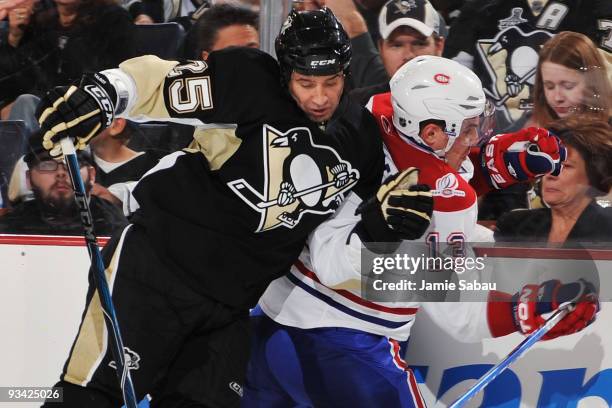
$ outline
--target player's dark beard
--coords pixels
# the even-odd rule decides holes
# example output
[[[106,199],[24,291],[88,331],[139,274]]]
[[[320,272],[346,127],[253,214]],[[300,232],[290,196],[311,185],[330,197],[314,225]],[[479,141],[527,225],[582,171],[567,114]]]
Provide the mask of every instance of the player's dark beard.
[[[43,193],[38,187],[33,185],[32,190],[36,201],[41,212],[42,217],[51,223],[60,223],[65,222],[79,216],[78,207],[75,201],[73,193],[66,195],[54,195]],[[83,180],[86,187],[86,192],[88,196],[91,189],[89,177],[87,180]],[[55,188],[59,184],[64,182],[57,181],[52,185],[51,190]]]

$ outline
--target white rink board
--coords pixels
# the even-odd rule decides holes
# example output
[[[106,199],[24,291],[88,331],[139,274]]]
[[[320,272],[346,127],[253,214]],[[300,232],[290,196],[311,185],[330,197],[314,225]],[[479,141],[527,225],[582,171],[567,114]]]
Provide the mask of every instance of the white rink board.
[[[59,376],[77,331],[85,303],[89,259],[86,246],[7,245],[0,243],[0,320],[2,327],[0,338],[0,386],[8,387],[19,386],[46,387],[51,386],[59,380]],[[13,404],[0,403],[0,407],[13,406],[20,408],[39,407],[41,403],[30,403],[21,402]]]
[[[85,300],[89,260],[85,246],[9,245],[0,243],[0,320],[3,324],[0,339],[0,386],[50,386],[56,382],[78,328]],[[489,406],[508,408],[521,407],[535,407],[539,401],[572,393],[587,396],[579,401],[570,401],[563,405],[550,402],[539,407],[597,408],[612,406],[612,303],[603,304],[597,321],[579,334],[538,344],[510,368],[509,372],[486,390],[488,398],[497,395],[506,401]],[[408,365],[428,367],[425,384],[420,385],[429,407],[444,406],[460,395],[474,381],[450,382],[452,386],[436,401],[442,378],[450,378],[453,371],[464,377],[478,364],[497,364],[523,337],[517,334],[500,339],[488,339],[476,344],[462,344],[448,336],[421,312],[413,330],[407,357]],[[609,272],[610,277],[602,280],[602,285],[612,285],[612,261],[604,261],[599,270]],[[0,408],[11,406],[22,408],[39,407],[38,403],[0,404]],[[469,406],[479,406],[483,398],[479,394]],[[594,391],[608,400],[589,395]]]
[[[469,403],[468,407],[488,406],[508,408],[530,407],[605,408],[612,406],[612,302],[601,303],[601,310],[596,321],[581,332],[573,335],[537,343],[499,377]],[[429,407],[446,407],[464,393],[490,366],[499,362],[525,338],[517,333],[497,339],[485,339],[479,343],[461,343],[451,337],[433,323],[425,313],[419,313],[413,328],[406,360],[409,366],[427,366],[424,384],[419,384]],[[609,297],[612,286],[612,258],[608,252],[601,255],[602,259],[595,261],[602,290]],[[516,278],[526,263],[512,258],[503,258],[503,273]],[[545,264],[553,271],[566,260],[546,258]],[[543,273],[547,280],[553,277]],[[538,257],[525,255],[531,260]],[[526,251],[519,250],[519,255]],[[536,253],[542,250],[531,250]],[[477,367],[485,364],[489,366]]]

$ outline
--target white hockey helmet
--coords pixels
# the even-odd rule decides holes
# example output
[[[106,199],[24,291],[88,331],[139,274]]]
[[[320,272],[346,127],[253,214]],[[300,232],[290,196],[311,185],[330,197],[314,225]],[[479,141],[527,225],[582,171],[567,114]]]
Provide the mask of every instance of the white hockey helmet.
[[[442,157],[452,146],[456,139],[460,135],[464,120],[478,117],[485,112],[486,99],[480,79],[469,69],[455,61],[437,56],[418,56],[403,65],[393,76],[390,81],[391,96],[393,111],[393,123],[397,130],[421,144],[426,145],[419,135],[421,123],[428,120],[437,120],[445,122],[445,132],[449,136],[447,146],[435,152]]]

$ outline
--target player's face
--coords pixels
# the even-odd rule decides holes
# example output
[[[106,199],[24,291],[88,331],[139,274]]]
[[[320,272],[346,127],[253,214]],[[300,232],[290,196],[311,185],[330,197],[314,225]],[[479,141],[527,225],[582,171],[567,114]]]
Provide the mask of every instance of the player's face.
[[[289,84],[289,90],[299,106],[313,122],[323,122],[329,120],[337,108],[342,94],[344,83],[344,74],[341,72],[333,75],[321,76],[311,76],[293,72]]]
[[[583,75],[577,71],[566,67],[562,65],[546,61],[542,63],[541,70],[543,86],[545,98],[550,107],[555,111],[558,116],[562,118],[567,116],[576,111],[582,102],[585,89],[585,81]]]
[[[584,160],[577,150],[567,145],[568,154],[567,159],[564,163],[563,168],[559,176],[545,175],[542,180],[542,197],[547,204],[552,207],[561,207],[575,203],[581,200],[590,200],[587,194],[589,187],[589,183]]]
[[[390,77],[404,64],[417,56],[426,55],[432,55],[441,56],[444,39],[435,40],[433,36],[426,37],[417,31],[409,27],[400,27],[394,31],[386,40],[381,40],[380,45],[380,52],[383,63],[387,72]]]
[[[461,165],[468,155],[472,146],[475,146],[478,141],[478,132],[480,121],[479,117],[464,119],[461,130],[452,146],[446,154],[446,160],[449,165],[455,169],[459,169]]]

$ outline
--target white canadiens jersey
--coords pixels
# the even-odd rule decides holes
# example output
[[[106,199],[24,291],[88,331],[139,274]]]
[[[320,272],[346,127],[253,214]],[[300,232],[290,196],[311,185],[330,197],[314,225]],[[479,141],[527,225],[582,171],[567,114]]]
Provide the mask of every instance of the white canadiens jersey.
[[[360,296],[361,258],[361,242],[354,229],[360,217],[355,215],[355,210],[361,201],[356,195],[350,194],[332,218],[319,226],[310,236],[308,244],[288,274],[272,282],[260,300],[259,304],[264,313],[280,324],[306,329],[326,327],[342,327],[355,329],[384,336],[401,341],[408,338],[418,310],[423,309],[442,328],[455,338],[464,341],[474,341],[491,336],[487,324],[485,302],[430,303],[380,303],[367,301]],[[483,242],[492,240],[492,233],[476,224],[477,216],[477,195],[468,182],[474,167],[467,159],[458,173],[433,153],[398,135],[391,124],[391,107],[387,93],[374,97],[369,106],[381,128],[385,144],[385,163],[387,175],[412,166],[420,169],[419,182],[428,184],[434,193],[434,210],[430,226],[420,240],[433,244],[435,240]]]

